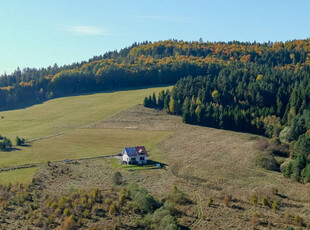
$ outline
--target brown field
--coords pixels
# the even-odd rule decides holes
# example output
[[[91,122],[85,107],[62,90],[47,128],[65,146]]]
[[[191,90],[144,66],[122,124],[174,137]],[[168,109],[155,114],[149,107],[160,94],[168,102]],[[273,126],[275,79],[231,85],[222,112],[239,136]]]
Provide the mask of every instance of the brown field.
[[[44,179],[45,188],[43,193],[61,194],[82,188],[89,189],[97,187],[101,189],[110,189],[112,185],[111,178],[115,171],[120,171],[127,182],[135,182],[145,187],[155,198],[160,199],[165,197],[171,189],[175,185],[188,194],[193,199],[193,204],[182,207],[183,216],[178,219],[180,224],[189,229],[285,229],[289,226],[299,229],[293,217],[299,215],[305,222],[304,227],[310,223],[309,201],[310,199],[309,186],[286,179],[278,172],[268,171],[255,166],[253,162],[256,152],[255,145],[262,137],[248,134],[183,124],[180,117],[168,115],[164,112],[151,109],[147,109],[142,106],[138,105],[101,122],[87,127],[89,129],[108,129],[146,131],[168,131],[173,134],[161,141],[150,153],[151,159],[167,164],[166,169],[141,170],[131,171],[113,166],[112,159],[97,159],[80,161],[79,164],[68,164],[69,174],[50,173],[46,166],[37,172],[36,176]],[[266,197],[271,204],[275,199],[279,201],[278,211],[262,206],[260,201]],[[252,194],[256,194],[258,198],[258,204],[254,207],[250,198]],[[209,196],[213,199],[214,203],[211,207],[207,206]],[[223,201],[226,196],[231,198],[226,206]],[[279,189],[277,195],[272,192],[273,188]]]

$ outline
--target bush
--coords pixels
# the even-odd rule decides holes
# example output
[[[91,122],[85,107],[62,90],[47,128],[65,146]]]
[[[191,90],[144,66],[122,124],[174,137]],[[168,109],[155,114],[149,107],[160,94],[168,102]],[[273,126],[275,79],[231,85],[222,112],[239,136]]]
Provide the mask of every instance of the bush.
[[[112,180],[113,184],[118,185],[122,184],[122,176],[120,172],[115,172],[112,178]]]
[[[191,202],[190,201],[190,200],[186,194],[180,190],[179,190],[175,185],[172,190],[168,196],[167,199],[171,201],[176,204],[179,204],[184,205]]]
[[[301,175],[304,183],[306,183],[310,182],[310,166],[309,162],[303,170],[302,169]]]
[[[174,216],[178,214],[178,212],[176,208],[175,209],[175,204],[169,201],[167,201],[165,202],[163,207],[170,212],[171,215]]]
[[[223,200],[224,205],[228,207],[229,207],[231,200],[231,196],[225,196]]]
[[[277,162],[274,158],[274,155],[270,152],[258,152],[255,159],[255,163],[256,165],[269,170],[279,171],[280,168],[278,163]]]
[[[108,198],[107,197],[104,201],[104,202],[106,205],[110,205],[112,202],[112,200]]]
[[[304,223],[302,218],[298,215],[297,214],[294,218],[294,221],[297,226],[303,226]]]
[[[265,197],[264,197],[261,202],[264,208],[265,207],[269,207],[269,202],[267,198]]]
[[[70,214],[70,210],[67,208],[65,208],[63,212],[65,214],[63,215],[69,216]]]
[[[18,146],[23,146],[21,145],[25,144],[25,139],[24,138],[20,138],[17,136],[16,135],[15,141],[15,145]]]
[[[145,218],[137,222],[137,228],[145,229],[162,230],[175,230],[179,229],[175,218],[172,216],[171,215],[168,210],[167,210],[163,207],[162,207],[158,209],[152,214],[147,215]]]
[[[0,150],[3,151],[9,151],[12,147],[12,143],[10,139],[6,137],[3,137],[1,141],[0,142]]]
[[[274,200],[272,204],[272,209],[275,211],[277,211],[278,207],[278,201],[276,200]]]
[[[69,216],[71,217],[66,218],[62,226],[62,229],[65,230],[71,230],[76,229],[76,227],[75,220],[73,215]]]
[[[258,198],[256,194],[252,194],[251,196],[251,200],[252,204],[256,206],[258,202]]]
[[[110,206],[109,211],[109,215],[113,216],[117,213],[117,209],[116,205],[112,203]]]
[[[210,207],[213,205],[213,199],[210,197],[208,197],[208,201],[207,206]]]
[[[136,184],[135,184],[132,183],[127,186],[130,198],[140,211],[145,212],[147,213],[152,211],[159,207],[160,207],[160,205],[152,196],[148,194],[148,192],[145,188],[141,187]]]
[[[284,176],[284,177],[289,178],[291,177],[292,171],[292,167],[293,163],[291,162],[288,163],[284,166],[283,167],[282,172]]]

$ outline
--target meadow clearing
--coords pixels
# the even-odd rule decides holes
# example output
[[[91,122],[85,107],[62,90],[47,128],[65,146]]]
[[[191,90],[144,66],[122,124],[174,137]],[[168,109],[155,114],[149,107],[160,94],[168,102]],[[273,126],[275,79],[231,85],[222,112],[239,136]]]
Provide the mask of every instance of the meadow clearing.
[[[150,149],[156,149],[155,144],[167,136],[169,132],[147,131],[141,132],[131,129],[120,130],[114,129],[109,130],[105,129],[100,130],[96,129],[86,128],[90,125],[106,119],[122,111],[142,102],[144,97],[154,92],[158,92],[169,87],[158,87],[151,88],[98,93],[86,95],[59,98],[47,101],[41,104],[22,109],[0,112],[4,118],[0,120],[0,134],[13,139],[17,136],[25,138],[29,141],[28,145],[21,147],[15,147],[12,151],[6,152],[0,152],[0,168],[21,165],[31,163],[42,163],[70,158],[74,159],[78,158],[117,154],[121,151],[123,147],[142,144],[147,146]],[[6,183],[10,177],[13,182],[22,182],[31,177],[36,170],[32,169],[23,169],[24,177],[19,177],[18,171],[13,171],[0,174],[0,183]]]

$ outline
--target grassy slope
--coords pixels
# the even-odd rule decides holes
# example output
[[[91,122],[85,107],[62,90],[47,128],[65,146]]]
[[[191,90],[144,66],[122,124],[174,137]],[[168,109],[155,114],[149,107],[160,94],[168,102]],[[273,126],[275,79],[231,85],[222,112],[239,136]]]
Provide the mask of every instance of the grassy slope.
[[[0,183],[3,184],[7,184],[11,183],[13,184],[18,182],[19,183],[25,183],[30,182],[30,181],[33,176],[37,171],[40,168],[36,167],[31,168],[19,169],[0,173]]]
[[[36,140],[28,147],[20,147],[13,151],[7,152],[0,152],[0,167],[6,167],[37,162],[45,162],[48,160],[59,160],[67,158],[79,158],[119,153],[124,146],[141,145],[146,145],[147,148],[155,150],[155,144],[169,135],[169,132],[159,131],[142,131],[128,129],[124,130],[116,129],[98,129],[84,128],[88,125],[105,119],[119,112],[142,102],[143,98],[153,92],[157,92],[168,87],[153,88],[102,93],[88,95],[67,97],[51,100],[44,103],[23,109],[3,112],[0,113],[5,118],[0,120],[0,134],[13,138],[17,135],[32,140]],[[11,172],[10,176],[12,181],[23,181],[24,177],[18,180],[19,173],[15,173]],[[31,175],[36,171],[29,169],[25,169],[26,175]],[[7,182],[2,175],[0,177],[0,182]]]
[[[156,88],[152,88],[102,93],[99,93],[88,95],[67,97],[54,99],[46,102],[42,104],[36,105],[23,109],[1,112],[0,115],[5,117],[4,119],[0,119],[0,134],[14,139],[16,135],[26,138],[30,140],[46,136],[54,135],[59,133],[64,132],[103,120],[119,112],[142,102],[143,98],[153,92],[157,92],[168,87],[160,87]]]

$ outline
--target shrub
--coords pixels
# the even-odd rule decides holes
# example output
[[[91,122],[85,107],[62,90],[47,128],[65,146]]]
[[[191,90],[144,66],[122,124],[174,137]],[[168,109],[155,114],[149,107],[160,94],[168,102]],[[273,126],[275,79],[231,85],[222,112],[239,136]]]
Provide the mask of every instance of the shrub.
[[[274,200],[272,204],[272,210],[277,211],[278,207],[278,201],[276,200]]]
[[[251,196],[251,200],[252,204],[256,206],[258,202],[258,198],[256,194],[252,194]]]
[[[71,230],[76,229],[76,227],[75,220],[73,215],[69,216],[71,217],[66,218],[64,222],[63,221],[62,229],[65,230]]]
[[[294,218],[294,221],[297,226],[302,226],[303,224],[303,219],[298,215],[297,214]]]
[[[24,142],[26,142],[24,138],[20,138],[17,136],[16,135],[15,141],[15,145],[18,146],[22,146],[22,145],[26,143]]]
[[[292,167],[293,163],[291,162],[287,163],[287,164],[283,166],[282,172],[284,176],[284,177],[289,178],[291,177],[292,171]]]
[[[115,172],[112,178],[112,180],[113,184],[118,185],[122,184],[122,176],[120,172]]]
[[[231,200],[231,196],[225,196],[223,200],[224,205],[228,207],[229,207]]]
[[[112,203],[110,206],[109,211],[109,215],[113,216],[117,213],[117,209],[116,205]]]
[[[157,209],[152,216],[152,225],[151,225],[154,229],[163,230],[161,229],[172,230],[177,230],[178,228],[177,222],[173,216],[172,217],[167,209],[166,211],[163,207],[158,209]]]
[[[175,186],[174,186],[172,190],[169,194],[167,198],[169,200],[175,203],[175,204],[179,204],[183,205],[191,202],[190,201],[190,200],[186,194],[180,190]]]
[[[92,210],[92,214],[95,216],[102,217],[104,217],[106,212],[104,211],[106,210],[102,209],[98,204],[94,206],[93,206]]]
[[[175,204],[169,201],[167,201],[165,202],[163,207],[167,210],[169,211],[172,216],[177,215],[178,213],[177,209],[175,208]]]
[[[150,212],[159,207],[160,207],[159,203],[150,195],[149,195],[147,190],[145,188],[141,187],[136,184],[135,184],[132,183],[127,186],[129,194],[130,199],[131,199],[140,211],[145,212]]]
[[[279,171],[279,165],[275,159],[274,160],[274,155],[269,151],[267,152],[261,152],[257,153],[257,154],[255,158],[255,163],[256,165],[269,170]]]
[[[208,197],[208,201],[207,206],[210,207],[213,205],[213,199],[210,197]]]
[[[112,202],[112,200],[108,198],[107,197],[104,201],[104,202],[106,205],[110,205]]]
[[[98,188],[94,189],[93,189],[91,193],[91,195],[94,201],[98,203],[101,202],[101,194]]]
[[[152,214],[150,214],[146,215],[144,219],[137,221],[136,226],[138,228],[144,229],[163,230],[175,230],[179,229],[175,218],[170,214],[168,210],[167,210],[163,207],[162,207],[158,209]]]
[[[6,137],[3,137],[1,141],[0,142],[0,150],[3,151],[7,151],[11,149],[12,147],[12,143],[10,139]]]
[[[65,208],[63,212],[65,214],[63,215],[69,216],[70,214],[70,210],[67,208]]]
[[[268,207],[269,206],[269,202],[267,198],[265,197],[264,197],[261,202],[263,206],[264,207]]]
[[[89,209],[85,209],[83,213],[83,216],[86,218],[90,219],[91,217],[91,213]]]

